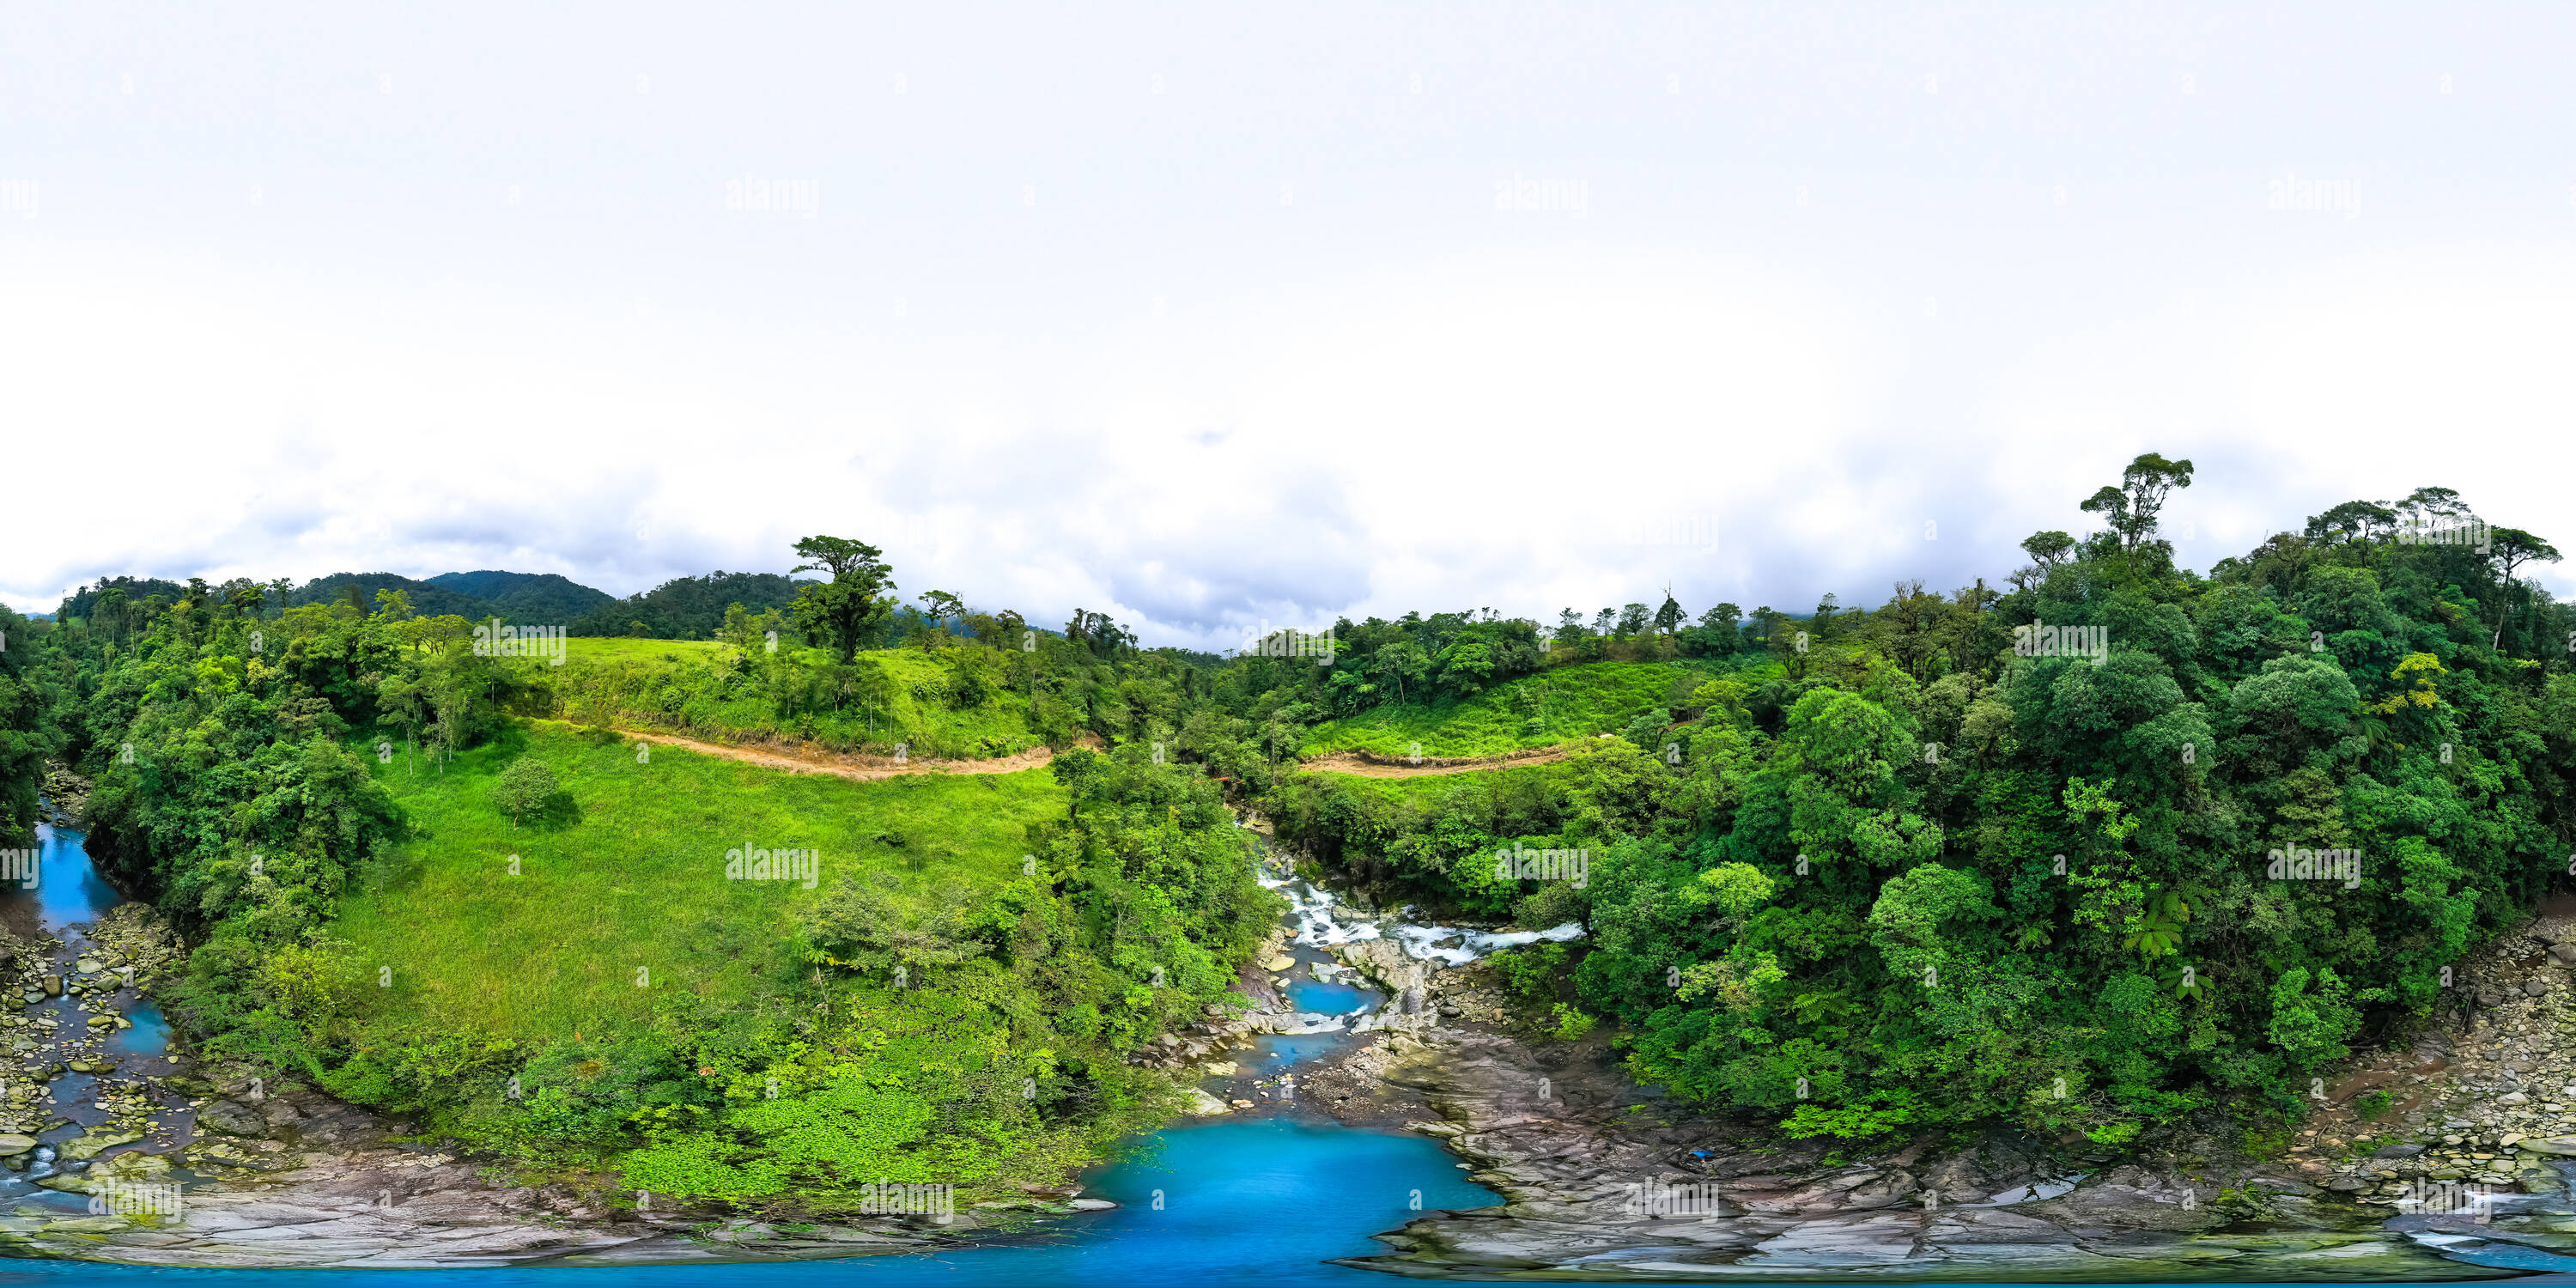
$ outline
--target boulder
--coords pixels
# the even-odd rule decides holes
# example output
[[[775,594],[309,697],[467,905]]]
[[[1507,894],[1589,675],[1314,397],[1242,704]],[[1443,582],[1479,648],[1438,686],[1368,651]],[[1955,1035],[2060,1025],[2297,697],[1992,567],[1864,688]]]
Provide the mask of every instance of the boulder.
[[[267,1136],[269,1129],[266,1121],[248,1107],[231,1100],[216,1100],[198,1110],[196,1121],[199,1127],[228,1135],[257,1138]]]
[[[2576,1157],[2576,1135],[2544,1138],[2526,1138],[2516,1142],[2516,1148],[2542,1154],[2564,1157]]]
[[[0,1157],[13,1157],[35,1149],[39,1142],[32,1136],[9,1134],[0,1134]]]
[[[1192,1088],[1189,1093],[1190,1098],[1184,1112],[1196,1116],[1212,1116],[1232,1112],[1225,1102],[1202,1089]]]

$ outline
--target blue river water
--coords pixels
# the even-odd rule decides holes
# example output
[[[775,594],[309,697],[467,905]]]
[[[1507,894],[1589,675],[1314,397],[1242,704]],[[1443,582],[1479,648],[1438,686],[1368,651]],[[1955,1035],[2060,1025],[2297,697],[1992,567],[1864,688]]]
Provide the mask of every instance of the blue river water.
[[[796,1262],[636,1267],[437,1270],[184,1270],[68,1262],[0,1261],[0,1283],[276,1285],[547,1285],[556,1288],[614,1284],[658,1288],[805,1286],[991,1288],[1009,1285],[1165,1285],[1216,1288],[1227,1285],[1395,1285],[1392,1276],[1325,1264],[1323,1259],[1384,1251],[1366,1235],[1396,1227],[1421,1208],[1485,1206],[1497,1200],[1491,1192],[1464,1180],[1445,1153],[1422,1138],[1276,1118],[1218,1122],[1166,1131],[1154,1156],[1101,1169],[1088,1178],[1089,1195],[1121,1202],[1120,1209],[1061,1220],[1056,1232],[1019,1236],[1003,1244],[942,1253]]]

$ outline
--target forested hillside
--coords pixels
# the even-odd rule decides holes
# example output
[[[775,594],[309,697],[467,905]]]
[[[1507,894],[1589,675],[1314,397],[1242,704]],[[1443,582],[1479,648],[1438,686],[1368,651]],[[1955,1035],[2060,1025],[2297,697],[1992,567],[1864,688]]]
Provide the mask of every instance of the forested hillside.
[[[2110,1142],[2208,1105],[2258,1117],[2295,1114],[2310,1070],[2449,1005],[2441,972],[2568,877],[2576,839],[2576,615],[2522,575],[2558,553],[2532,532],[2485,524],[2443,488],[2337,507],[2201,574],[2175,566],[2157,518],[2192,466],[2149,455],[2069,512],[2098,516],[2097,534],[2035,533],[2024,566],[1943,594],[1907,582],[1877,607],[1687,611],[1668,594],[1542,625],[1484,610],[1332,623],[1329,651],[1265,647],[1228,659],[1141,648],[1117,622],[1082,609],[1055,630],[942,590],[900,601],[879,551],[848,538],[808,538],[784,603],[723,605],[697,645],[601,641],[572,664],[475,655],[458,617],[423,616],[398,593],[271,612],[205,585],[66,602],[58,625],[16,625],[0,676],[0,802],[28,800],[34,752],[52,750],[99,777],[91,844],[113,871],[201,937],[186,1014],[225,1048],[308,1069],[353,1098],[420,1109],[532,1159],[644,1168],[676,1192],[830,1195],[833,1170],[792,1156],[793,1117],[728,1109],[741,1081],[794,1065],[815,1114],[843,1113],[881,1073],[943,1123],[976,1122],[1059,1164],[1145,1110],[1117,1055],[1222,991],[1265,916],[1222,802],[1253,805],[1336,877],[1441,914],[1585,925],[1583,939],[1513,951],[1497,964],[1561,1037],[1606,1026],[1638,1076],[1694,1101],[1760,1112],[1797,1134],[1869,1139],[1900,1128],[2012,1121]],[[433,970],[418,993],[307,985],[419,947],[406,929],[508,840],[627,865],[679,827],[628,794],[618,727],[975,757],[1043,742],[1062,752],[1041,787],[943,788],[1020,805],[1054,792],[1064,816],[1019,823],[1033,871],[990,868],[1012,845],[961,820],[948,863],[908,828],[831,821],[869,880],[779,901],[714,1009],[602,1026],[649,1054],[609,1059],[476,1007],[472,982]],[[853,1064],[787,1016],[823,1002],[869,1033],[915,1032],[935,999],[983,1018],[943,1032],[996,1072],[1038,1050],[1056,1064],[1035,1107],[944,1100],[927,1068]],[[1545,752],[1512,768],[1393,780],[1301,770],[1300,752],[1412,753]],[[597,1102],[568,1082],[547,1112],[493,1097],[509,1076],[556,1080],[586,1059],[653,1073]],[[1496,867],[1500,847],[1579,851],[1581,879],[1534,880]],[[703,778],[688,791],[751,813],[785,790],[756,779]],[[700,620],[724,573],[667,597]],[[583,897],[586,908],[655,896],[630,884]],[[885,993],[894,963],[927,989]],[[921,1135],[884,1158],[949,1148]],[[595,980],[547,1004],[578,1010]]]
[[[121,887],[150,899],[198,945],[163,1004],[217,1056],[250,1059],[360,1103],[410,1114],[535,1176],[609,1172],[633,1187],[811,1212],[850,1210],[863,1184],[885,1179],[956,1184],[967,1198],[1056,1183],[1168,1109],[1172,1086],[1122,1057],[1230,995],[1237,968],[1276,918],[1214,781],[1136,746],[1058,757],[1055,772],[847,784],[629,743],[612,730],[513,719],[529,663],[476,651],[460,619],[413,616],[393,588],[367,613],[340,599],[270,614],[194,583],[172,603],[155,596],[7,641],[36,682],[0,684],[0,761],[13,820],[34,795],[33,751],[55,751],[97,777],[87,814],[90,853]],[[805,856],[778,876],[771,854]]]
[[[587,637],[630,636],[674,640],[710,640],[722,624],[728,607],[739,604],[753,613],[785,610],[796,596],[800,583],[784,575],[757,573],[731,573],[720,571],[701,577],[685,577],[666,582],[650,591],[591,607],[568,620],[572,634]]]

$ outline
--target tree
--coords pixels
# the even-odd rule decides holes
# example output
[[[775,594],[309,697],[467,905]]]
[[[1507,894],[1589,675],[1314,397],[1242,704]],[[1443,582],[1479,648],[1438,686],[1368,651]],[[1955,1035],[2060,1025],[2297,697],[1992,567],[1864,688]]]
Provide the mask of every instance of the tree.
[[[832,579],[802,587],[790,608],[799,626],[810,636],[836,648],[844,665],[850,664],[875,627],[893,611],[895,600],[881,593],[895,588],[879,549],[854,540],[815,535],[799,541],[793,549],[805,561],[790,572],[827,571]]]
[[[2395,503],[2393,508],[2413,522],[2422,523],[2428,519],[2459,518],[2468,516],[2470,512],[2455,490],[2441,487],[2420,487],[2403,500]]]
[[[1108,615],[1077,608],[1064,629],[1067,638],[1103,656],[1114,654],[1122,643],[1133,644],[1133,637],[1121,631]]]
[[[2342,503],[2317,516],[2309,518],[2303,535],[2313,541],[2325,542],[2335,540],[2367,542],[2374,539],[2384,540],[2393,534],[2399,516],[2395,510],[2371,502],[2355,500]]]
[[[1821,598],[1810,619],[1811,632],[1815,642],[1821,644],[1832,637],[1834,617],[1841,611],[1836,593],[1827,592]]]
[[[2042,578],[2069,557],[2077,543],[2072,536],[2062,531],[2051,530],[2035,533],[2021,542],[2021,547],[2035,562],[2041,571]]]
[[[1668,585],[1665,597],[1653,616],[1653,624],[1660,633],[1669,635],[1687,619],[1687,615],[1673,596]]]
[[[112,637],[122,643],[126,633],[128,598],[126,590],[120,587],[111,587],[101,594],[96,615],[97,619],[107,624],[112,632]]]
[[[1639,635],[1646,630],[1649,619],[1649,611],[1643,603],[1630,603],[1623,608],[1616,625],[1616,638],[1626,639]]]
[[[967,961],[984,953],[984,947],[972,938],[968,924],[969,894],[962,886],[947,882],[931,887],[917,904],[908,904],[884,876],[866,885],[845,876],[799,918],[807,939],[822,962],[870,973],[901,967],[914,974]]]
[[[2513,577],[2518,568],[2529,562],[2556,563],[2562,558],[2561,553],[2548,543],[2525,530],[2497,527],[2491,533],[2491,556],[2500,564],[2503,586],[2499,595],[2498,620],[2490,648],[2500,648],[2506,608],[2514,586]]]
[[[1069,798],[1069,818],[1078,819],[1080,803],[1086,794],[1096,789],[1106,774],[1107,766],[1098,753],[1086,747],[1076,747],[1058,754],[1048,766],[1052,775],[1067,791]]]
[[[1740,651],[1742,644],[1739,627],[1744,612],[1739,606],[1731,603],[1720,603],[1702,614],[1698,623],[1715,652],[1728,655]]]
[[[934,590],[923,593],[921,597],[922,603],[934,626],[941,625],[948,620],[954,619],[962,621],[965,615],[965,606],[962,597],[950,592]]]
[[[496,799],[501,809],[511,815],[514,829],[525,813],[540,808],[559,788],[551,768],[534,759],[522,757],[503,769],[496,790]]]
[[[2122,485],[2106,485],[2079,506],[2084,512],[2102,514],[2120,542],[2125,566],[2133,566],[2136,549],[2157,532],[2159,514],[2171,490],[2189,487],[2194,466],[2189,460],[2170,461],[2156,453],[2143,453],[2124,470]]]
[[[1431,669],[1432,661],[1419,646],[1407,640],[1399,640],[1382,646],[1367,660],[1367,672],[1371,679],[1395,686],[1398,702],[1405,702],[1407,681],[1417,682]]]
[[[1559,621],[1552,637],[1557,642],[1570,644],[1579,641],[1590,633],[1581,615],[1577,610],[1567,607],[1561,611]]]

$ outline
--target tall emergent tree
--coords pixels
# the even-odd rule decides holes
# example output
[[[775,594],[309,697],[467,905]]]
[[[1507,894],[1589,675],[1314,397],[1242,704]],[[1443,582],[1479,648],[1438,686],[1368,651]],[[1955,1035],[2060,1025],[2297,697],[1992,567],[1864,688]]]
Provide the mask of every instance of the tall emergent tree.
[[[2141,454],[2125,469],[2121,486],[2105,485],[2080,505],[2083,512],[2103,514],[2112,531],[2120,538],[2124,566],[2133,566],[2136,549],[2156,533],[2161,509],[2171,490],[2189,487],[2194,466],[2189,460],[2171,461],[2153,452]]]
[[[881,593],[895,589],[879,549],[854,540],[817,535],[799,541],[793,549],[805,561],[790,572],[827,571],[832,580],[803,587],[790,607],[798,626],[810,637],[837,649],[844,665],[850,664],[873,628],[891,613],[897,601]]]
[[[2500,650],[2504,621],[2515,589],[2514,574],[2524,564],[2532,562],[2556,563],[2563,557],[2554,546],[2526,531],[2514,528],[2498,527],[2491,531],[2492,557],[2501,569],[2498,615],[2491,646]]]

